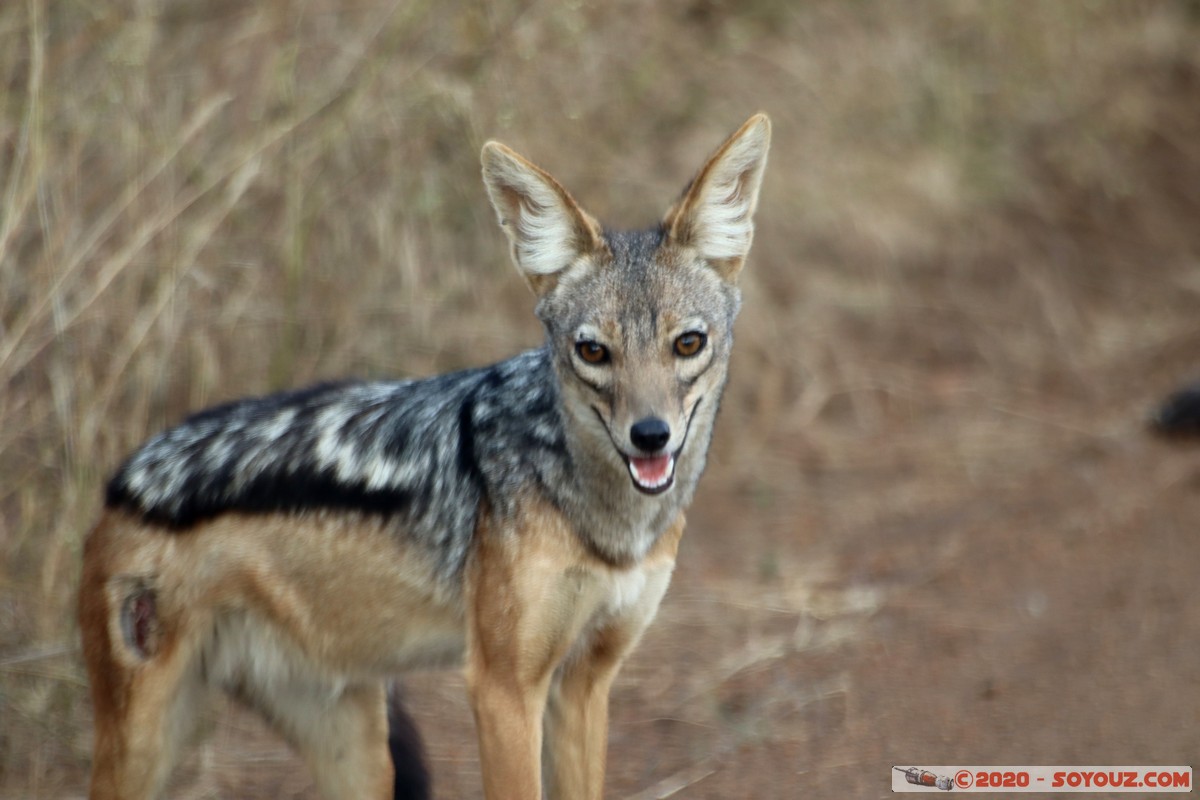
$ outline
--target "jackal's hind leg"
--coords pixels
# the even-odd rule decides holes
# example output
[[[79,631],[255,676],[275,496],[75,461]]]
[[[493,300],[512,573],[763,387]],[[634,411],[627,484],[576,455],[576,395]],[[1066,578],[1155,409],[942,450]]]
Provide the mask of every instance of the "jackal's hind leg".
[[[259,712],[273,728],[295,748],[309,766],[321,795],[329,800],[344,798],[391,799],[393,789],[393,771],[388,742],[388,727],[385,686],[381,682],[356,684],[340,687],[311,683],[257,687],[239,687],[234,696]]]
[[[199,668],[197,638],[177,623],[163,623],[153,590],[142,584],[118,578],[89,580],[86,572],[80,594],[80,619],[85,658],[89,674],[95,717],[95,738],[90,800],[149,800],[158,796],[169,776],[182,744],[189,738],[206,691]]]

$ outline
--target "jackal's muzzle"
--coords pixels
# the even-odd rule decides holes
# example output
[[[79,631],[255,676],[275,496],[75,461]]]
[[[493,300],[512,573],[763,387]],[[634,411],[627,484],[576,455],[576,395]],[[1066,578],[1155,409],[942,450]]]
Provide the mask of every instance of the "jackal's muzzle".
[[[669,488],[673,482],[675,461],[675,455],[668,452],[661,452],[670,440],[671,432],[669,423],[657,417],[647,417],[631,425],[630,440],[639,451],[640,455],[627,455],[626,458],[635,487],[645,493],[656,494]]]

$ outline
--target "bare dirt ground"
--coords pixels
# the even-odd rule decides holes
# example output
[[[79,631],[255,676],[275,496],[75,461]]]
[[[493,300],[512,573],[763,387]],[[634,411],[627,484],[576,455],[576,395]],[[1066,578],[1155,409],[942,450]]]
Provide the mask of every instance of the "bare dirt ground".
[[[775,118],[775,140],[723,413],[668,599],[613,690],[609,798],[886,798],[892,765],[1200,765],[1200,441],[1165,441],[1146,431],[1145,414],[1179,382],[1200,377],[1200,36],[1195,3],[670,3],[467,4],[271,3],[241,4],[96,4],[89,17],[37,2],[0,7],[0,28],[20,44],[0,50],[6,112],[0,119],[0,555],[0,798],[82,797],[91,729],[71,612],[81,537],[97,508],[104,474],[148,433],[209,402],[337,375],[419,375],[500,358],[538,341],[527,295],[507,265],[476,174],[481,141],[499,135],[550,168],[599,216],[622,224],[654,216],[712,144],[761,107]],[[298,761],[252,717],[224,707],[173,782],[171,796],[313,798],[311,780]],[[478,753],[460,677],[422,674],[404,681],[442,798],[480,798]]]

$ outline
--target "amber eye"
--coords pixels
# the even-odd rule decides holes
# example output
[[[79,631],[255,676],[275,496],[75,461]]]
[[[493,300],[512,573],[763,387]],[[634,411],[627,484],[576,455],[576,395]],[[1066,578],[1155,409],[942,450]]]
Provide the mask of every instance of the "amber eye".
[[[576,351],[581,359],[588,363],[597,365],[605,363],[609,361],[610,357],[609,351],[605,346],[593,341],[586,341],[581,341],[576,344]]]
[[[699,332],[688,332],[681,335],[675,340],[674,347],[675,352],[678,356],[685,357],[692,357],[698,354],[705,346],[707,339],[706,334]]]

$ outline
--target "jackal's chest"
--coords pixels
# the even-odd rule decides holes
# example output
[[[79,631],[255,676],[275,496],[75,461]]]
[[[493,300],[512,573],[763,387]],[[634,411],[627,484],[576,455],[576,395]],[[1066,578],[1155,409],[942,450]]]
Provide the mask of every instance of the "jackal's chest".
[[[653,573],[649,570],[640,568],[602,578],[602,597],[600,613],[617,615],[636,607],[643,597],[648,584],[652,582]]]
[[[678,542],[683,526],[683,521],[681,516],[637,562],[623,567],[603,565],[593,561],[581,566],[584,577],[581,582],[578,598],[580,608],[578,613],[586,619],[584,629],[602,629],[609,626],[628,627],[639,631],[647,625],[657,612],[658,607],[668,588],[674,568]]]
[[[616,641],[635,642],[653,619],[668,588],[673,569],[673,561],[659,561],[622,570],[595,571],[583,580],[576,597],[577,605],[574,616],[578,624],[569,636],[571,642],[562,663],[573,663],[578,659],[605,647],[607,642]]]
[[[647,543],[636,562],[625,568],[608,567],[604,568],[592,567],[592,577],[599,594],[598,613],[616,616],[655,612],[673,572],[679,543],[685,523],[682,514],[677,512],[672,523],[659,534],[648,537]]]

